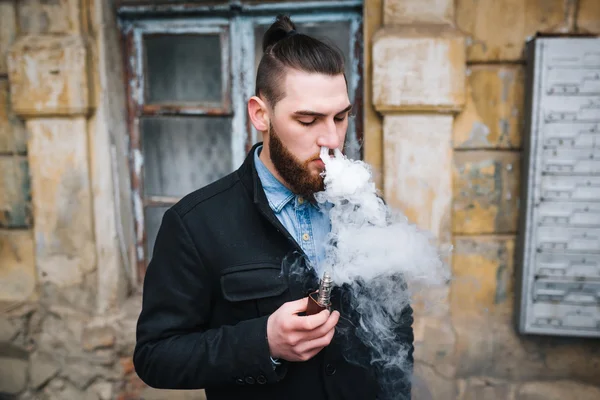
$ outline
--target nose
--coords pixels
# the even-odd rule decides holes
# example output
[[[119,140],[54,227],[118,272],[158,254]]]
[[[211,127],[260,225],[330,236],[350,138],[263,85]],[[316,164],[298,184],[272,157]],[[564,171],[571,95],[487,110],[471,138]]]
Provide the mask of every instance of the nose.
[[[321,131],[317,140],[317,145],[321,147],[324,146],[330,149],[336,149],[341,145],[341,141],[337,131],[337,127],[334,121],[328,121],[322,132]]]

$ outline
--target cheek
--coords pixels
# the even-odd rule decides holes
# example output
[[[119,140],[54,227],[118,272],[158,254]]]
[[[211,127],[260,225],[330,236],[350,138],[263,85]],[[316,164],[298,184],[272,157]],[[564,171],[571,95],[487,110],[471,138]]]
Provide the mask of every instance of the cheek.
[[[346,119],[343,123],[338,126],[337,133],[340,140],[343,143],[345,139],[347,133],[348,125],[348,120]]]
[[[289,143],[294,146],[296,150],[300,152],[309,151],[315,146],[316,140],[316,129],[308,129],[304,127],[299,124],[295,124],[296,126],[292,126],[289,131]]]

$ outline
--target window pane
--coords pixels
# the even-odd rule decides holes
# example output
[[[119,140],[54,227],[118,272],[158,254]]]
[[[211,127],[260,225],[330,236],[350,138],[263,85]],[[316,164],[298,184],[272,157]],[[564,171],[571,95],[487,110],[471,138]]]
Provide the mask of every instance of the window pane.
[[[166,103],[199,102],[220,105],[222,97],[221,48],[219,35],[149,35],[144,38],[146,54],[146,98],[149,103]]]
[[[145,213],[146,241],[146,261],[150,261],[156,238],[164,213],[167,211],[168,207],[149,207],[151,208],[146,208]]]
[[[316,38],[328,44],[332,44],[340,50],[344,56],[346,77],[349,77],[351,69],[349,64],[350,56],[350,21],[338,21],[334,22],[318,22],[296,23],[298,33],[306,34]],[[263,36],[269,26],[259,25],[255,29],[255,71],[257,70],[262,54],[262,42]]]
[[[142,119],[142,144],[144,160],[144,195],[173,196],[183,196],[224,176],[232,171],[231,136],[231,118],[221,117],[154,117]]]

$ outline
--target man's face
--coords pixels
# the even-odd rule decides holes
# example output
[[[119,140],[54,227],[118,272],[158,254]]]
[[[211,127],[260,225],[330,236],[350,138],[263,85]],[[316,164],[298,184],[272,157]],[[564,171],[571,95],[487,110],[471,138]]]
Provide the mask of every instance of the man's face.
[[[343,75],[331,76],[290,70],[286,75],[284,86],[285,97],[277,103],[270,116],[270,131],[264,145],[268,147],[271,160],[278,173],[295,193],[308,196],[323,190],[323,179],[321,175],[325,167],[319,155],[322,145],[331,149],[341,148],[344,142],[348,125],[348,117],[351,107],[347,92],[346,82]]]

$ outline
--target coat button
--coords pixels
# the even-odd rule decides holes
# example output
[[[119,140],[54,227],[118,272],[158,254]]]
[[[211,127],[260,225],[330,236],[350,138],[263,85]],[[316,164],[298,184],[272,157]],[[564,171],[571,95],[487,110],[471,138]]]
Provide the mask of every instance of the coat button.
[[[236,384],[240,385],[244,385],[244,380],[240,378],[238,378],[235,380]]]
[[[327,364],[325,369],[326,375],[331,376],[335,374],[336,370],[336,368],[331,364]]]
[[[246,383],[251,385],[255,383],[255,379],[253,377],[249,376],[245,378],[245,381]]]
[[[261,384],[265,384],[267,381],[267,380],[264,375],[259,375],[256,380],[257,383],[263,385]]]

